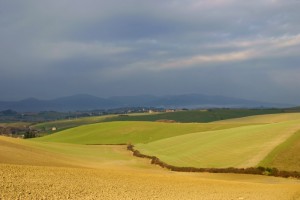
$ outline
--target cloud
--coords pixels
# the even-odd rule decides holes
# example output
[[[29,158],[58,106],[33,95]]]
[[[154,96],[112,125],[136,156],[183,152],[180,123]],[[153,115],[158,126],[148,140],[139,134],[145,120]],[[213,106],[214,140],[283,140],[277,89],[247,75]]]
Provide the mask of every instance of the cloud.
[[[128,52],[131,50],[130,47],[124,47],[106,44],[104,44],[97,42],[86,43],[82,42],[71,42],[63,41],[65,42],[47,43],[40,43],[38,47],[37,45],[35,50],[39,57],[51,60],[61,60],[68,59],[79,56],[84,57],[94,58],[106,56],[117,56],[120,54]]]
[[[174,0],[163,1],[117,0],[106,1],[102,0],[70,1],[66,0],[40,1],[35,0],[21,1],[1,0],[0,5],[0,77],[1,81],[0,90],[3,98],[21,98],[29,96],[51,97],[74,93],[89,93],[101,96],[110,95],[117,95],[127,89],[129,94],[150,93],[154,94],[195,92],[239,96],[255,99],[274,100],[275,96],[283,102],[296,102],[295,97],[291,98],[285,91],[276,96],[274,92],[290,86],[289,95],[298,91],[292,86],[298,83],[288,80],[289,75],[292,81],[299,67],[300,38],[299,13],[300,2],[295,0],[255,0],[251,1],[227,0],[188,0],[184,1]],[[43,79],[56,80],[54,85]],[[248,79],[245,71],[253,76]],[[253,84],[250,80],[256,77]],[[245,88],[250,92],[245,94]],[[272,91],[269,95],[266,91]]]
[[[178,68],[196,67],[207,66],[207,64],[216,64],[230,62],[237,62],[261,58],[271,58],[279,56],[283,57],[286,56],[296,56],[299,54],[300,46],[300,35],[293,36],[287,36],[276,38],[266,38],[262,39],[241,41],[235,41],[218,45],[213,44],[212,46],[207,45],[207,48],[212,48],[216,49],[220,48],[233,47],[238,48],[241,50],[230,52],[224,52],[216,54],[206,55],[197,55],[190,57],[168,62],[161,65],[158,69],[162,70]],[[298,47],[294,49],[289,49],[287,48],[294,47]],[[290,51],[286,54],[286,49]]]
[[[201,67],[201,65],[206,64],[214,63],[215,64],[219,63],[232,62],[241,61],[249,59],[253,57],[254,56],[254,52],[246,51],[242,51],[240,52],[226,53],[222,54],[210,55],[203,55],[193,56],[193,57],[181,60],[173,61],[162,65],[161,68],[164,69],[176,68],[197,67]]]

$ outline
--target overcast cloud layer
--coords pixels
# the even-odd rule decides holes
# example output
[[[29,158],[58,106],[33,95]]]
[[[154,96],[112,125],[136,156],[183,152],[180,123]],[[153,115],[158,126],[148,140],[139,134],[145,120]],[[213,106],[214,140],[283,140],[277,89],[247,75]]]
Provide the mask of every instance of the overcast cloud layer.
[[[15,100],[30,97],[46,99],[82,93],[95,95],[100,97],[124,95],[151,94],[157,95],[170,94],[198,93],[227,96],[283,103],[300,104],[300,0],[254,0],[250,1],[232,0],[168,0],[164,1],[122,0],[103,1],[99,0],[54,0],[50,1],[30,0],[0,0],[0,100]]]

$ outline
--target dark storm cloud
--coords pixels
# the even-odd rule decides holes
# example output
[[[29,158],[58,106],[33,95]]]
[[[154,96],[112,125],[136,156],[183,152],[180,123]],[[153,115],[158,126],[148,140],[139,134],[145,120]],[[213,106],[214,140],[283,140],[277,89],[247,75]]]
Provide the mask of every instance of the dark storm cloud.
[[[159,1],[117,0],[105,1],[93,0],[81,1],[77,0],[43,1],[32,0],[24,1],[18,0],[14,1],[0,0],[0,90],[2,99],[17,99],[33,96],[43,98],[50,98],[78,93],[88,93],[100,96],[146,94],[160,94],[200,93],[215,94],[278,102],[295,103],[300,102],[300,95],[297,91],[300,81],[297,75],[300,73],[299,59],[300,45],[300,2],[296,0],[265,0],[261,1],[215,0],[193,0],[181,1],[177,0]]]

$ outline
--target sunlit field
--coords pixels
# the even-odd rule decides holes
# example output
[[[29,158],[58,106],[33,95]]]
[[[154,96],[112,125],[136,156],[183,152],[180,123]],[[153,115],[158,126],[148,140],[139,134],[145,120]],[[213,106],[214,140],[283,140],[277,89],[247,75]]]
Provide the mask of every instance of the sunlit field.
[[[299,157],[297,153],[299,148],[300,117],[296,114],[275,114],[208,123],[173,123],[151,122],[104,122],[80,126],[62,131],[43,137],[28,140],[0,137],[0,199],[7,199],[169,199],[300,199],[300,181],[296,179],[280,178],[258,175],[173,172],[155,165],[150,165],[150,160],[133,156],[127,149],[126,143],[134,144],[135,148],[145,154],[156,156],[166,163],[178,166],[213,167],[236,167],[267,166],[290,170],[298,170]]]

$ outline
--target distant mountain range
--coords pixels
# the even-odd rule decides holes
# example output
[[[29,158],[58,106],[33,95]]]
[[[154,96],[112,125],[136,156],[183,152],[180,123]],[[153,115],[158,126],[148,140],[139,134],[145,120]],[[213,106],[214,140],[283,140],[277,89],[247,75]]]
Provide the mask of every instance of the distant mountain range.
[[[41,100],[33,98],[26,99],[19,101],[0,101],[0,110],[11,109],[20,112],[56,111],[81,111],[86,110],[107,109],[127,107],[146,107],[169,108],[216,108],[220,107],[231,108],[247,108],[270,107],[288,107],[292,105],[279,104],[255,101],[221,96],[213,96],[198,94],[171,95],[163,96],[142,95],[138,96],[118,96],[106,98],[101,98],[90,95],[81,94],[72,96],[64,97],[51,100]]]

